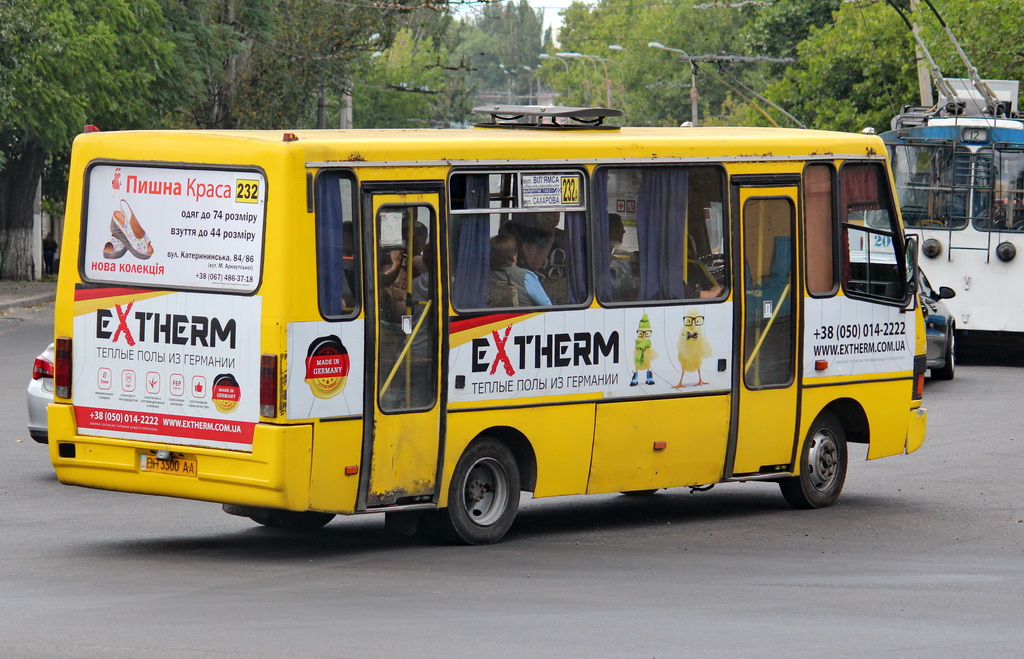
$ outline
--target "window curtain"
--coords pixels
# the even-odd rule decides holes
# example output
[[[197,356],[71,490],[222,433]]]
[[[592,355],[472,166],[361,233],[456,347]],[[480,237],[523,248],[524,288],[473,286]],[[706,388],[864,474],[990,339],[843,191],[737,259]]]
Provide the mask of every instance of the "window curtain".
[[[343,214],[340,184],[337,176],[329,174],[318,176],[316,198],[318,293],[319,303],[322,314],[326,317],[335,317],[343,315],[343,295],[351,294],[344,274],[343,255]]]
[[[610,259],[610,246],[608,200],[608,170],[603,170],[593,179],[594,195],[593,193],[594,205],[592,211],[594,222],[594,238],[595,252],[594,257],[597,275],[596,282],[598,300],[611,300]]]
[[[452,243],[455,248],[454,258],[455,268],[452,298],[456,309],[479,309],[487,306],[487,301],[490,264],[490,241],[489,220],[487,214],[450,216],[450,223],[453,230]],[[488,179],[487,175],[466,175],[465,180],[465,209],[485,209],[489,207],[489,196]]]
[[[564,215],[566,246],[566,269],[568,304],[574,304],[582,302],[586,297],[585,244],[585,222],[586,214],[582,212],[568,212]]]
[[[685,247],[688,196],[688,172],[682,168],[650,168],[642,172],[637,202],[637,228],[640,253],[640,288],[638,300],[676,300],[685,298],[683,275],[683,251]]]
[[[850,212],[874,210],[878,210],[882,208],[879,197],[878,175],[880,170],[874,165],[848,165],[841,170],[841,188],[843,221],[847,220]]]

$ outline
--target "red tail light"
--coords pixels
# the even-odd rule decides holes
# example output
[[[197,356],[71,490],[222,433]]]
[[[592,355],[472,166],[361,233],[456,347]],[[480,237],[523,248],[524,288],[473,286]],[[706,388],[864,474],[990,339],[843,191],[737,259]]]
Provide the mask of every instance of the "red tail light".
[[[32,373],[32,379],[37,380],[45,378],[54,378],[54,364],[48,360],[38,356],[34,361]]]
[[[912,400],[921,400],[923,397],[925,374],[927,370],[927,359],[925,355],[919,355],[914,357],[914,376],[912,394]]]
[[[55,353],[54,376],[55,396],[60,398],[71,399],[72,367],[72,341],[70,337],[58,337],[55,341]]]
[[[278,356],[271,354],[262,354],[260,365],[260,416],[273,418],[277,416],[278,372]]]

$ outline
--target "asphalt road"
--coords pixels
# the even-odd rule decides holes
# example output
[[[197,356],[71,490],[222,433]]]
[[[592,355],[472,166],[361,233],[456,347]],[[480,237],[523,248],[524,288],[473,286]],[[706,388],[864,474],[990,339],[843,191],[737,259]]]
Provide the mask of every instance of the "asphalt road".
[[[381,516],[337,519],[318,533],[302,535],[267,529],[222,513],[217,505],[65,487],[56,481],[44,447],[28,439],[23,393],[34,357],[48,342],[50,308],[0,315],[0,545],[0,655],[10,657],[610,657],[784,656],[789,657],[1019,657],[1024,646],[1024,496],[1020,390],[1024,369],[993,366],[962,366],[953,382],[929,382],[925,395],[930,414],[928,441],[918,453],[866,463],[863,448],[854,446],[846,488],[836,508],[797,512],[786,506],[776,486],[762,483],[721,485],[704,494],[672,489],[647,498],[596,496],[527,501],[504,543],[487,547],[433,546],[386,533]]]

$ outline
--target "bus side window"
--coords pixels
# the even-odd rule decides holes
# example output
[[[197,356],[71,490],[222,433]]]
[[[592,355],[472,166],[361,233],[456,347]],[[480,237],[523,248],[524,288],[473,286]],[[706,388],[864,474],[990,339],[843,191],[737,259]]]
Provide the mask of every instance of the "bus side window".
[[[542,307],[583,304],[589,297],[586,274],[585,213],[581,211],[530,211],[520,199],[516,187],[520,173],[513,171],[488,173],[455,173],[449,180],[451,211],[480,211],[471,213],[453,212],[449,217],[453,307],[461,311],[517,307]]]
[[[595,174],[594,249],[598,275],[597,293],[600,302],[615,303],[638,301],[685,300],[722,297],[725,293],[728,266],[724,246],[724,176],[717,167],[632,167],[628,168],[602,168]]]
[[[805,217],[804,234],[805,259],[807,276],[806,286],[809,293],[814,296],[829,296],[835,294],[837,287],[834,253],[834,236],[833,169],[830,165],[820,164],[811,164],[805,170],[803,179],[804,189],[804,213]]]
[[[842,225],[843,286],[846,291],[866,296],[898,301],[905,297],[906,278],[901,274],[905,266],[902,262],[902,245],[899,239],[884,168],[878,163],[846,163],[840,171],[840,209]]]
[[[355,184],[351,174],[345,172],[325,171],[316,178],[316,247],[318,299],[321,315],[329,320],[354,316],[359,307],[361,287],[355,225]]]

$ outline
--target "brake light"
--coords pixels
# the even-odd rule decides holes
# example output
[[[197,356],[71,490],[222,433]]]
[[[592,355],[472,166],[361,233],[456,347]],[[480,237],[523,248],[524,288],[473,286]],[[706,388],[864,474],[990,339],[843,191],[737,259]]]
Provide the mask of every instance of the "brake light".
[[[927,357],[924,355],[919,355],[914,357],[914,362],[912,400],[921,400],[923,397],[925,374],[927,370]]]
[[[278,370],[278,356],[271,354],[262,354],[260,365],[260,416],[273,418],[277,416]]]
[[[56,397],[67,399],[71,399],[72,365],[72,341],[70,337],[58,337],[55,342],[54,383]]]
[[[48,360],[38,356],[34,361],[32,373],[32,379],[37,380],[45,378],[54,378],[54,364]]]

